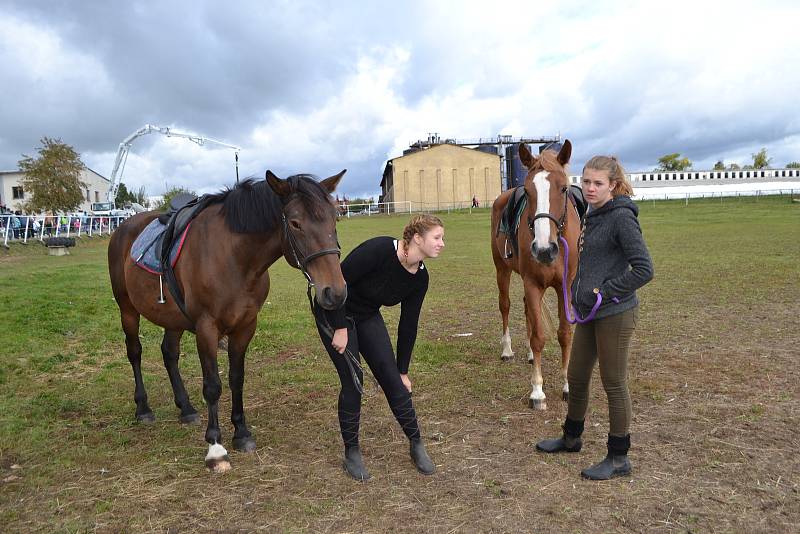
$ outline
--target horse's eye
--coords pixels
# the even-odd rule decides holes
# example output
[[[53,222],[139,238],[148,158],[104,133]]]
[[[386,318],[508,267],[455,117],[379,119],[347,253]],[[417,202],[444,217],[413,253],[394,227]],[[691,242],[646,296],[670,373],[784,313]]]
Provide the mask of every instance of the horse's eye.
[[[566,193],[568,189],[566,186],[564,187],[562,187],[561,191],[562,193]]]
[[[299,231],[300,229],[301,231],[301,227],[298,221],[293,219],[289,221],[290,226],[294,229]]]

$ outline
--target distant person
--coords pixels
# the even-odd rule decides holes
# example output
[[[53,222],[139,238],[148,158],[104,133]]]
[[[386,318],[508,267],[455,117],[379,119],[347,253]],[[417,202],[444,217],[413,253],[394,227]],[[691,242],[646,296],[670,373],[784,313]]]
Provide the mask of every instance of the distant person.
[[[473,196],[472,201],[472,208],[478,208],[479,206],[479,202],[476,196]]]
[[[425,450],[411,396],[412,383],[408,375],[412,352],[416,341],[419,317],[430,279],[423,260],[438,257],[444,246],[442,221],[433,215],[415,215],[406,226],[401,239],[389,237],[375,237],[360,244],[342,261],[341,268],[346,281],[348,294],[345,305],[338,310],[318,315],[318,323],[328,322],[334,331],[332,336],[317,324],[323,343],[338,372],[341,384],[338,402],[339,425],[345,449],[343,465],[347,473],[356,480],[366,481],[370,476],[363,462],[359,442],[361,399],[353,375],[363,382],[361,371],[347,359],[351,356],[358,360],[361,354],[381,387],[395,417],[409,440],[411,457],[418,471],[426,475],[434,474],[435,466]],[[397,332],[397,353],[396,358],[380,307],[402,305]]]
[[[572,286],[572,304],[579,317],[587,319],[596,303],[601,302],[593,319],[576,326],[568,370],[569,401],[562,437],[540,441],[537,445],[538,450],[548,453],[580,451],[591,377],[595,363],[599,361],[600,376],[608,401],[610,426],[605,459],[581,472],[582,477],[594,480],[604,480],[629,474],[632,468],[627,456],[630,446],[631,400],[627,382],[628,356],[633,334],[638,321],[638,300],[635,291],[653,279],[653,264],[638,221],[638,208],[630,198],[632,187],[615,157],[595,156],[585,164],[581,181],[582,190],[589,206],[583,221],[580,239],[578,272]]]

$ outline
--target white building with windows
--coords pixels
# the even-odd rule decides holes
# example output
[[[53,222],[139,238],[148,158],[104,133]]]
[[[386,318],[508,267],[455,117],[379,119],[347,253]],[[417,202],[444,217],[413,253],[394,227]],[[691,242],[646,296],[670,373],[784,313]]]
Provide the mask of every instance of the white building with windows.
[[[18,171],[0,171],[0,205],[11,211],[24,211],[23,204],[31,198],[30,192],[25,192],[21,182],[25,173]],[[81,173],[80,180],[87,185],[83,189],[83,201],[76,211],[90,212],[92,203],[105,201],[110,185],[110,181],[102,175],[87,167]]]

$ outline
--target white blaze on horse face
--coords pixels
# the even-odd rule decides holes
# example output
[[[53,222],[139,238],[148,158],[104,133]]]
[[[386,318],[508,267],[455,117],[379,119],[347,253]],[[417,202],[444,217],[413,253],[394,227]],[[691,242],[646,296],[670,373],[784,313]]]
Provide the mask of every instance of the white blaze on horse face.
[[[541,171],[534,176],[533,181],[535,187],[537,199],[536,214],[549,214],[549,195],[550,183],[547,179],[549,172],[545,171]],[[550,245],[550,218],[543,217],[535,220],[534,226],[536,246],[541,249],[547,249]]]

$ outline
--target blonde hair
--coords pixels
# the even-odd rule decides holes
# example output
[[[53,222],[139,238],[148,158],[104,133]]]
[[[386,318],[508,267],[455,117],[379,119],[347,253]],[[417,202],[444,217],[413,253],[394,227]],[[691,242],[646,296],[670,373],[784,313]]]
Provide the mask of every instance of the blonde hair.
[[[629,196],[633,195],[633,188],[625,173],[624,169],[615,156],[601,156],[597,155],[588,160],[584,166],[584,170],[591,169],[601,171],[607,171],[610,182],[614,186],[612,190],[612,196],[628,195]]]
[[[428,214],[420,214],[412,217],[408,224],[404,227],[402,240],[407,250],[414,235],[419,234],[423,236],[432,229],[438,227],[444,227],[443,222],[436,216]]]

